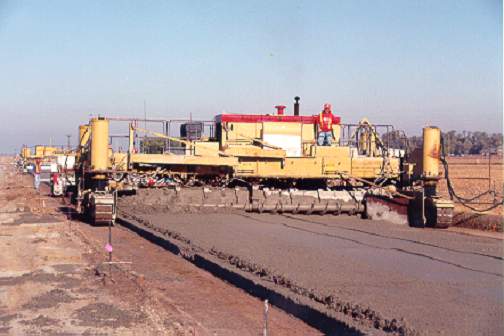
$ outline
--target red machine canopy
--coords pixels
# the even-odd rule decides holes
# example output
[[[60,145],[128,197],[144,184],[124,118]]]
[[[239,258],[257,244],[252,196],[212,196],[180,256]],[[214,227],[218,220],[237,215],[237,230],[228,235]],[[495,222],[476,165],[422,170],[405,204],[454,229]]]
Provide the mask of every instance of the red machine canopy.
[[[311,116],[305,116],[283,115],[263,115],[241,114],[220,114],[215,117],[216,123],[227,122],[253,123],[268,122],[293,122],[307,124],[317,124],[319,121],[319,115]],[[333,124],[339,124],[341,120],[339,116],[334,116]]]

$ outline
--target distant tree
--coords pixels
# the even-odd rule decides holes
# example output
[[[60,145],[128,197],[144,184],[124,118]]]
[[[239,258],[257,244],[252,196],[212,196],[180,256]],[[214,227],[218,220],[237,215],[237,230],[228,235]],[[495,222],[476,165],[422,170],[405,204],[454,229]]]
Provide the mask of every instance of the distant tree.
[[[478,131],[473,132],[467,131],[458,132],[454,130],[442,133],[445,150],[447,154],[458,155],[472,154],[477,155],[485,154],[491,152],[502,151],[503,141],[503,137],[502,133],[494,133],[489,136],[486,132]],[[420,148],[422,145],[422,136],[412,136],[408,138],[408,148],[410,152],[416,148]]]
[[[148,137],[147,137],[140,140],[140,151],[144,153],[153,154],[160,154],[164,152],[165,140],[160,138]]]
[[[155,137],[147,137],[140,140],[140,150],[142,153],[155,154],[161,154],[167,152],[167,151],[174,154],[185,154],[185,146],[179,142],[174,141]]]
[[[490,138],[486,132],[477,131],[475,132],[469,132],[465,131],[460,134],[457,134],[457,141],[462,144],[461,149],[459,145],[459,153],[455,154],[483,154],[497,151],[502,145],[502,134],[496,134],[494,138],[496,140],[491,142]]]
[[[401,149],[405,149],[407,145],[408,139],[404,134],[402,131],[395,130],[393,131],[387,132],[381,135],[381,138],[385,145],[391,148]]]

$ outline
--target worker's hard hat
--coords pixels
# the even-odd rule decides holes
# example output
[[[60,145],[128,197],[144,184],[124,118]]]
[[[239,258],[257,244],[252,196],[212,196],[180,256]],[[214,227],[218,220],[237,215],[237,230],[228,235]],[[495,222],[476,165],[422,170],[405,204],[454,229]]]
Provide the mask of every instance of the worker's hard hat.
[[[323,106],[324,110],[328,110],[331,111],[332,109],[332,105],[329,103],[325,103]]]

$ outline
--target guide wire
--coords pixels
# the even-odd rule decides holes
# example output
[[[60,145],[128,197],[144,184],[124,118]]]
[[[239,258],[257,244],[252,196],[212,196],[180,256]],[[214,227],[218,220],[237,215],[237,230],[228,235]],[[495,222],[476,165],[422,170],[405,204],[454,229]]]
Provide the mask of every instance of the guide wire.
[[[456,193],[449,176],[449,165],[446,159],[446,155],[443,137],[441,135],[441,152],[440,161],[442,162],[445,173],[444,176],[446,180],[448,192],[451,200],[457,200],[460,204],[469,209],[475,212],[480,213],[484,213],[492,210],[504,204],[504,200],[500,195],[501,199],[499,200],[497,199],[498,193],[493,190],[489,189],[473,197],[467,198],[461,196]],[[478,199],[488,194],[493,195],[493,204],[488,207],[483,209],[479,209],[475,207],[470,205],[469,203]]]

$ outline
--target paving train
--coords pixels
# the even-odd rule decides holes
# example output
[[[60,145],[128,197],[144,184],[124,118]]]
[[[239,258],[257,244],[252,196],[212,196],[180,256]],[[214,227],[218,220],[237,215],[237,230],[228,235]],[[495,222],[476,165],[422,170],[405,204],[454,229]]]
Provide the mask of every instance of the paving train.
[[[55,196],[60,196],[66,193],[67,190],[75,187],[75,176],[74,172],[75,158],[75,152],[67,148],[67,150],[61,146],[43,145],[37,145],[32,148],[27,146],[23,146],[20,153],[18,163],[19,169],[26,173],[34,173],[37,168],[39,170],[41,182],[47,182],[51,188],[51,194]]]
[[[330,126],[333,140],[330,145],[318,145],[317,140],[319,132],[319,116],[299,116],[299,103],[297,98],[292,116],[284,114],[285,106],[278,106],[275,114],[219,114],[210,122],[189,121],[181,124],[179,136],[171,136],[165,127],[163,132],[156,132],[138,127],[138,119],[93,117],[88,124],[79,126],[79,146],[76,156],[76,184],[75,201],[79,210],[98,224],[115,220],[117,193],[150,187],[165,188],[181,204],[198,207],[229,207],[258,212],[286,212],[312,214],[360,214],[365,217],[387,219],[416,226],[445,227],[450,225],[453,214],[453,202],[436,196],[436,186],[439,179],[440,131],[438,127],[424,127],[423,132],[423,146],[411,153],[407,152],[406,137],[390,125],[375,125],[364,119],[354,124],[345,124],[336,116]],[[129,120],[128,149],[123,152],[112,150],[109,141],[109,122]],[[155,153],[139,150],[139,144],[157,137],[159,150]],[[205,126],[209,126],[209,134],[204,134]],[[171,120],[164,120],[166,126]]]

